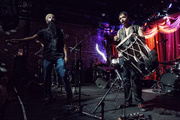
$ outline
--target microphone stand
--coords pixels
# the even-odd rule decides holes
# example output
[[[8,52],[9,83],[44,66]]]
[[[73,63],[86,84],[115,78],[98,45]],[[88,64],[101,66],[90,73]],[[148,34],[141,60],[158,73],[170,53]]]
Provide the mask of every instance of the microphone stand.
[[[82,114],[87,115],[93,117],[97,119],[102,119],[102,118],[95,115],[93,115],[89,113],[83,112],[82,110],[83,106],[81,104],[81,88],[82,74],[82,65],[81,60],[82,62],[81,58],[82,60],[82,43],[96,31],[96,28],[95,30],[88,34],[86,37],[73,47],[71,48],[70,52],[74,51],[72,50],[78,50],[75,48],[79,47],[79,54],[80,52],[79,58],[80,60],[78,68],[79,68],[79,82],[78,80],[79,88],[79,112],[78,110],[79,114],[80,115],[84,115]]]
[[[76,88],[77,88],[77,52],[79,52],[81,51],[77,49],[73,49],[75,50],[75,57],[73,58],[75,58],[74,62],[75,60],[74,64],[73,69],[74,67],[74,85],[75,83],[73,93],[74,95],[78,95]],[[74,48],[70,47],[69,48],[71,49],[71,53],[72,53],[72,49]],[[77,43],[77,36],[76,38],[76,45]]]

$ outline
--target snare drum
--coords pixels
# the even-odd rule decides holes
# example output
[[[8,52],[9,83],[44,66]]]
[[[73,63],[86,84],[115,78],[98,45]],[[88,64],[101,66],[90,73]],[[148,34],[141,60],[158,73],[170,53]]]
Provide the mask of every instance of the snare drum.
[[[159,65],[158,61],[158,57],[156,51],[150,50],[147,45],[142,42],[138,37],[135,37],[131,34],[130,34],[116,46],[117,50],[122,54],[124,58],[129,64],[133,69],[139,73],[144,77],[148,76],[154,72],[158,67]],[[130,41],[127,45],[126,41]]]

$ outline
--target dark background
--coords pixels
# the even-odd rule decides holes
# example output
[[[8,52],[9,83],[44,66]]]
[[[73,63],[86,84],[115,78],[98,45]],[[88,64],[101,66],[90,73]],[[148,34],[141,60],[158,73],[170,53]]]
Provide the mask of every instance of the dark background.
[[[26,74],[27,73],[33,76],[38,73],[38,63],[43,59],[40,57],[34,54],[39,51],[42,46],[34,41],[30,42],[25,42],[17,44],[11,45],[7,45],[4,40],[15,38],[21,38],[33,35],[37,33],[41,29],[46,28],[45,15],[49,13],[53,13],[56,17],[57,22],[59,27],[64,29],[65,34],[69,35],[67,40],[68,54],[69,63],[68,64],[68,68],[72,68],[75,61],[75,50],[71,54],[69,47],[73,47],[82,40],[85,40],[82,44],[82,53],[83,73],[84,82],[90,82],[92,77],[91,70],[91,66],[94,60],[97,58],[102,62],[105,62],[102,57],[96,50],[96,44],[100,45],[99,46],[100,50],[112,53],[108,48],[108,51],[104,50],[104,29],[108,26],[104,26],[108,23],[111,30],[112,26],[115,28],[113,33],[108,34],[110,43],[112,43],[112,39],[119,27],[118,14],[122,11],[127,11],[132,19],[130,20],[134,23],[143,26],[146,21],[148,24],[166,15],[179,11],[179,0],[110,0],[45,0],[0,0],[0,42],[0,63],[5,63],[10,75],[15,71],[20,70],[20,73]],[[24,57],[22,63],[15,60],[19,49],[23,49],[23,55]],[[172,7],[168,9],[169,4],[172,3]],[[79,59],[79,54],[77,51],[77,59]],[[42,53],[38,54],[42,56]]]

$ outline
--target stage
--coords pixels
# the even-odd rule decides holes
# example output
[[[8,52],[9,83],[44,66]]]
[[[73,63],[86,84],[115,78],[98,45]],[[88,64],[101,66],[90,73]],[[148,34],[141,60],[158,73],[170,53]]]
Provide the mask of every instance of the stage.
[[[124,103],[124,98],[123,89],[119,88],[118,85],[114,85],[103,101],[105,107],[102,107],[103,104],[98,105],[100,101],[108,90],[109,90],[110,86],[103,89],[99,87],[94,83],[83,84],[81,88],[81,102],[79,102],[79,95],[75,93],[75,90],[78,94],[79,87],[71,87],[74,93],[72,103],[72,105],[66,105],[66,99],[65,92],[63,87],[52,86],[52,92],[56,100],[52,104],[44,105],[42,103],[43,97],[42,86],[35,83],[31,83],[30,85],[20,88],[16,88],[16,92],[13,87],[10,87],[9,92],[9,98],[5,112],[5,120],[25,120],[25,118],[28,120],[86,120],[92,120],[96,119],[95,116],[101,118],[102,116],[102,108],[104,108],[104,120],[117,120],[124,115],[129,116],[128,118],[132,120],[136,120],[137,117],[132,117],[133,113],[135,115],[144,116],[141,118],[148,120],[180,120],[180,96],[178,92],[175,92],[168,94],[161,93],[160,90],[155,91],[149,87],[143,85],[143,95],[144,103],[146,107],[147,111],[146,112],[142,112],[138,109],[134,102],[134,106],[126,108],[120,108],[120,104]],[[82,109],[80,109],[79,104],[81,104]],[[87,113],[91,115],[82,114]]]

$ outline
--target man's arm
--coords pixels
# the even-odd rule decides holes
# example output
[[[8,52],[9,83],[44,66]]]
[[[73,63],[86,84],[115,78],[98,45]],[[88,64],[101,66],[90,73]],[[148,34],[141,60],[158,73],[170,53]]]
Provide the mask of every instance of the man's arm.
[[[23,38],[19,39],[14,39],[6,40],[6,43],[15,43],[20,42],[33,40],[38,39],[38,35],[36,33],[35,35]]]
[[[145,35],[144,37],[143,32],[140,26],[138,30],[138,36],[137,34],[138,38],[140,38],[144,43],[145,39]]]
[[[66,39],[64,39],[64,48],[63,49],[65,57],[64,58],[65,63],[67,63],[68,59],[67,58],[67,52],[66,43]]]
[[[133,33],[134,37],[136,36],[140,39],[141,39],[142,42],[145,42],[145,35],[144,37],[143,32],[140,26],[138,29],[138,32],[137,33]]]

